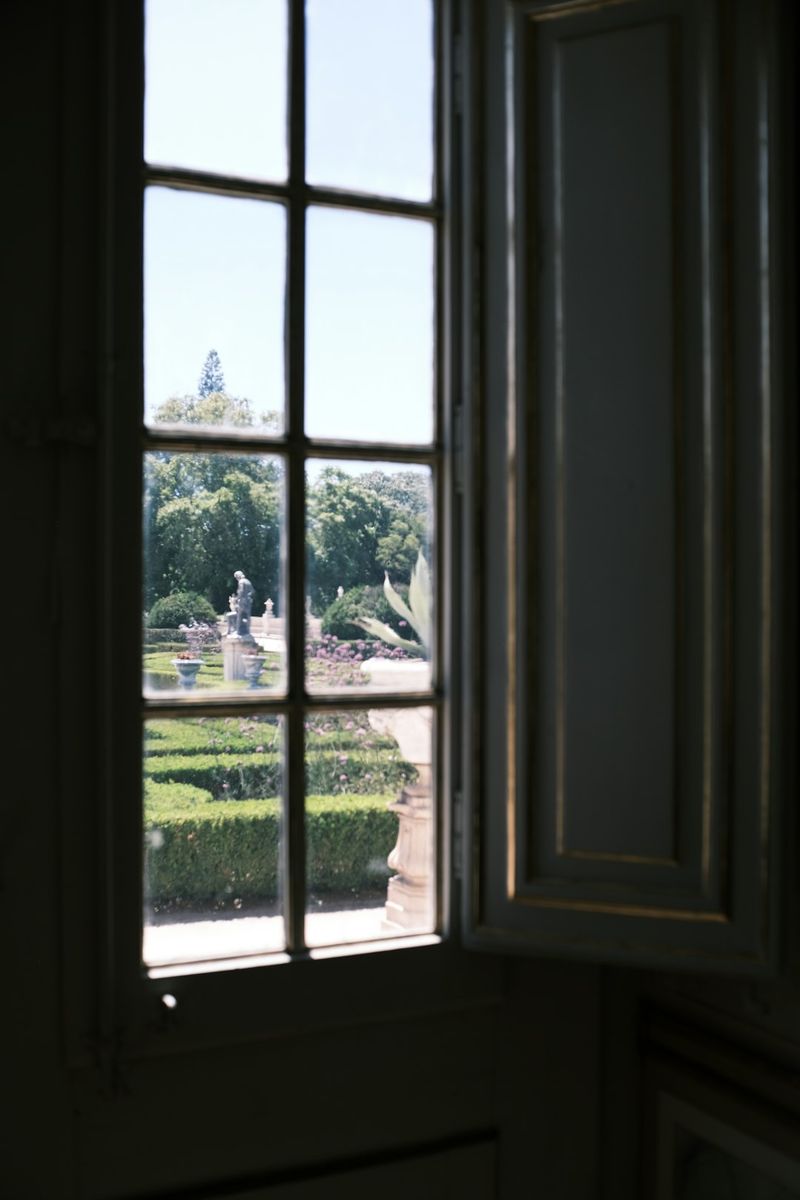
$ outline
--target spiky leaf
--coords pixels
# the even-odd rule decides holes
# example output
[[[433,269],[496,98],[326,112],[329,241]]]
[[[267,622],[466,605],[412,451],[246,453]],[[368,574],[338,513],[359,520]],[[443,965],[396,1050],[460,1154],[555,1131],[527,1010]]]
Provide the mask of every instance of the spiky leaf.
[[[403,638],[387,625],[373,618],[364,617],[355,622],[368,633],[389,644],[397,646],[413,654],[420,656],[424,656],[424,649],[420,644]]]

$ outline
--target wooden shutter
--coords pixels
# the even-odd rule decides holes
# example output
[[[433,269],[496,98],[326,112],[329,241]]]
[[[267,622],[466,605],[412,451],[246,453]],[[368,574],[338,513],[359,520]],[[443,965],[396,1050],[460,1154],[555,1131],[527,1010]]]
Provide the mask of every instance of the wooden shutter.
[[[636,961],[754,969],[768,959],[776,932],[771,924],[780,706],[781,418],[777,210],[776,17],[768,3],[682,0],[584,2],[491,6],[480,41],[486,84],[482,119],[487,149],[482,229],[483,371],[474,417],[485,474],[474,464],[474,536],[482,548],[470,568],[481,586],[473,697],[484,729],[484,743],[470,761],[465,920],[468,942]]]

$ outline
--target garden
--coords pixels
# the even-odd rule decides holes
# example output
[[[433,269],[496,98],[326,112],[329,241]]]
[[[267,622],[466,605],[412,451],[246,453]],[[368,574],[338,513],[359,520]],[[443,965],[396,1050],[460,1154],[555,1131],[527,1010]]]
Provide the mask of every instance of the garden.
[[[142,669],[145,695],[170,701],[177,694],[222,701],[227,696],[285,689],[287,656],[283,568],[284,463],[279,454],[183,453],[157,449],[145,457],[145,573]],[[307,603],[304,679],[308,692],[426,689],[430,638],[430,469],[423,466],[394,468],[366,462],[355,464],[310,463],[307,478]],[[222,913],[243,908],[280,911],[285,767],[284,718],[273,711],[233,716],[192,716],[188,707],[185,716],[148,719],[144,727],[145,896],[151,920],[183,920],[181,914]],[[398,799],[418,789],[416,814],[430,814],[431,709],[420,707],[414,730],[402,713],[403,737],[393,736],[392,713],[347,709],[345,699],[341,710],[307,711],[305,719],[305,837],[306,889],[309,904],[384,905],[391,873],[387,860],[398,842]],[[226,394],[219,364],[209,355],[197,397],[172,398],[156,412],[155,423],[269,427],[269,413],[258,418],[248,403]],[[388,685],[374,674],[375,665],[396,670]]]
[[[145,724],[145,810],[146,892],[152,910],[240,907],[246,902],[275,902],[279,894],[282,788],[284,758],[282,717],[153,719]],[[402,759],[395,740],[372,730],[365,712],[350,711],[314,716],[306,719],[306,813],[307,875],[309,890],[371,901],[384,897],[389,870],[385,861],[397,837],[397,819],[386,807],[416,775],[414,767]]]

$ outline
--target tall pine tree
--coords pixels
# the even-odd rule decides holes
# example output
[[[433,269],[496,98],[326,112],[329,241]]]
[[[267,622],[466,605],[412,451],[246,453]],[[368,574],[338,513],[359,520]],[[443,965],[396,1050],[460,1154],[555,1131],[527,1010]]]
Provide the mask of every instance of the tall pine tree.
[[[219,356],[215,349],[211,349],[206,357],[198,384],[198,393],[200,397],[205,397],[213,393],[225,393],[224,377]]]

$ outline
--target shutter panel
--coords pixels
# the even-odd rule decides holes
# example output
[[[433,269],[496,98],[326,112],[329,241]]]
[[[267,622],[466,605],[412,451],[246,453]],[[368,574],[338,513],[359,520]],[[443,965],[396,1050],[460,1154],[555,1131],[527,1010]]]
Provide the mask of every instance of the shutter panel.
[[[769,958],[775,780],[779,490],[774,199],[774,29],[768,5],[668,0],[520,5],[490,16],[486,34],[486,132],[491,168],[485,180],[485,367],[480,429],[488,481],[475,575],[485,581],[475,691],[486,731],[482,757],[473,764],[466,925],[469,942],[645,962],[756,968]]]

